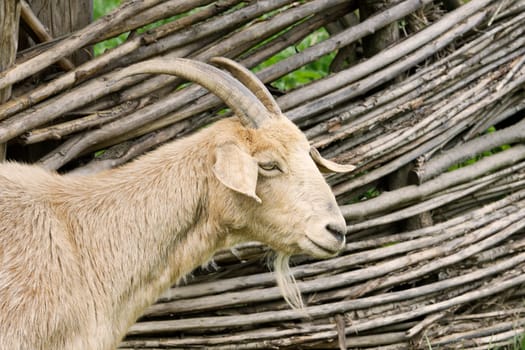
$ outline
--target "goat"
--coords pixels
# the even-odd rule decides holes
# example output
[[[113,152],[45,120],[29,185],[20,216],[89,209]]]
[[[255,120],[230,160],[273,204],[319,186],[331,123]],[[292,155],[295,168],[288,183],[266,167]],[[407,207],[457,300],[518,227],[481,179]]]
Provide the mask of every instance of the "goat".
[[[280,257],[276,266],[282,271],[289,255],[303,253],[320,258],[333,257],[344,247],[346,224],[330,189],[316,165],[322,170],[347,171],[353,167],[336,164],[321,157],[298,128],[282,114],[277,104],[261,82],[247,69],[229,59],[215,58],[213,62],[229,71],[232,75],[209,64],[185,59],[152,59],[123,69],[121,74],[156,73],[174,74],[203,86],[218,96],[231,108],[235,116],[221,120],[188,137],[168,143],[134,161],[120,167],[89,175],[59,174],[31,165],[8,162],[0,165],[0,350],[105,350],[115,348],[129,327],[166,289],[195,268],[210,259],[215,251],[246,241],[261,241],[277,251]],[[281,278],[282,293],[293,303],[285,279]]]

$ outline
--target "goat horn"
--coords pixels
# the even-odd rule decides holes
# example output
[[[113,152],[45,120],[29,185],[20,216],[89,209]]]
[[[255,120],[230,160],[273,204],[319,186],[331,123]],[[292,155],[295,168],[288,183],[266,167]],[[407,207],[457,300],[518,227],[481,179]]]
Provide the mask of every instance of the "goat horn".
[[[310,147],[310,155],[317,165],[321,172],[330,173],[345,173],[353,171],[356,167],[350,164],[339,164],[327,159],[323,158],[320,153],[315,147]]]
[[[282,113],[280,108],[274,98],[264,84],[259,80],[257,76],[248,69],[233,60],[223,57],[213,57],[210,61],[227,70],[250,90],[258,98],[271,114],[276,115],[281,115]]]
[[[153,74],[168,74],[175,75],[198,84],[204,87],[221,99],[240,119],[244,126],[256,128],[263,124],[267,118],[268,112],[265,107],[250,90],[237,80],[225,72],[211,65],[198,61],[181,58],[174,58],[170,59],[162,58],[157,58],[138,63],[130,66],[122,70],[120,74],[123,77],[131,75],[148,73]]]

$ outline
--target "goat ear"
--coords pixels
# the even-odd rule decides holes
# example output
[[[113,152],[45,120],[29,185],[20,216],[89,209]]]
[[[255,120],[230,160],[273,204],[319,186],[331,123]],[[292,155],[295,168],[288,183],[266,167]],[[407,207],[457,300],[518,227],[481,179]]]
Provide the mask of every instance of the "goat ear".
[[[355,169],[355,166],[348,164],[342,165],[329,160],[322,157],[318,150],[314,147],[310,147],[310,155],[315,162],[320,171],[326,173],[331,173],[329,172],[338,173],[344,173],[352,171]]]
[[[258,170],[258,165],[255,159],[234,144],[225,144],[216,148],[216,160],[213,166],[213,172],[219,181],[227,187],[237,192],[248,196],[260,203],[262,202],[255,192],[257,182]]]

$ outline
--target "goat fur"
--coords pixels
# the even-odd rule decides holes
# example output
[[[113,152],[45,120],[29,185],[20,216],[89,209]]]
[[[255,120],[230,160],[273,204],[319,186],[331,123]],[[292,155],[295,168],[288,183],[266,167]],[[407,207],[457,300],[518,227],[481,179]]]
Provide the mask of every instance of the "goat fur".
[[[316,220],[324,226],[329,219],[341,226],[344,222],[330,190],[308,154],[309,146],[303,134],[285,118],[273,120],[258,129],[245,128],[235,117],[218,122],[189,137],[167,144],[122,167],[90,175],[60,175],[35,166],[8,162],[0,165],[0,350],[101,350],[114,349],[145,308],[151,304],[170,286],[193,269],[209,260],[215,251],[245,241],[260,240],[285,255],[307,252],[315,256],[325,257],[326,253],[310,242],[304,241],[304,230]],[[250,157],[279,158],[282,174],[263,176],[249,180],[254,191],[231,188],[217,177],[217,150],[226,145],[233,145]],[[340,243],[327,233],[315,237],[325,245],[340,248]],[[243,168],[233,165],[230,170],[243,172]],[[302,217],[308,211],[309,218]]]

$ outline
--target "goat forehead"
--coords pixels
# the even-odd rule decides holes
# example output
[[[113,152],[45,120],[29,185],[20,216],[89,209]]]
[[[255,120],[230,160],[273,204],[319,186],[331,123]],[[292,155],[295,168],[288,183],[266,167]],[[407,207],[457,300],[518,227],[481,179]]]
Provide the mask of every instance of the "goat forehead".
[[[217,143],[239,142],[253,155],[264,153],[274,154],[278,157],[287,159],[294,154],[301,153],[308,154],[310,146],[306,137],[298,127],[285,117],[269,120],[257,129],[246,128],[236,118],[220,120],[217,124],[217,131],[213,135]]]
[[[257,146],[260,148],[268,148],[275,147],[283,151],[284,155],[302,151],[308,152],[309,148],[309,144],[304,134],[290,121],[285,118],[278,118],[280,119],[270,121],[260,128],[260,133],[265,137],[256,139],[262,141]]]

